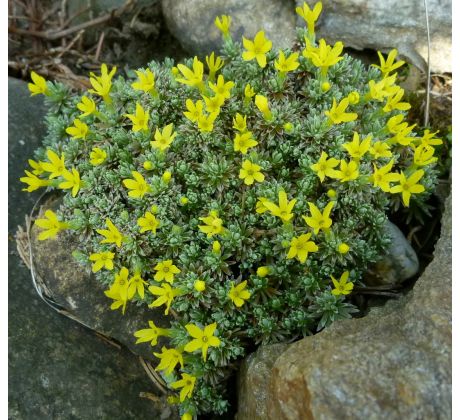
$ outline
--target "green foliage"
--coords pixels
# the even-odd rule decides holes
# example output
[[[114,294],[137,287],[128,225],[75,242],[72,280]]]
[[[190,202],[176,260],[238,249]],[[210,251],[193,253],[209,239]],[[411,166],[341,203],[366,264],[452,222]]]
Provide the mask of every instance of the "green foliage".
[[[180,82],[172,59],[163,63],[151,62],[148,67],[155,76],[155,94],[134,89],[131,85],[136,77],[114,79],[110,92],[111,104],[92,95],[97,104],[97,112],[83,118],[77,107],[82,94],[72,93],[62,85],[48,83],[50,110],[47,118],[48,134],[36,156],[37,161],[48,162],[47,150],[64,153],[66,169],[76,168],[81,177],[82,185],[75,197],[67,189],[58,216],[69,223],[80,247],[74,257],[90,270],[92,253],[114,252],[114,270],[99,270],[95,275],[107,288],[114,283],[114,274],[126,266],[131,276],[138,272],[150,287],[161,285],[154,278],[156,264],[169,259],[180,269],[171,286],[181,291],[170,304],[175,316],[171,321],[170,346],[181,349],[191,340],[184,326],[191,323],[203,327],[216,321],[220,346],[209,347],[207,362],[203,361],[200,352],[184,353],[184,368],[180,370],[198,378],[192,396],[181,402],[181,412],[199,413],[210,412],[223,413],[227,408],[224,385],[248,346],[286,341],[313,333],[340,319],[349,318],[356,310],[344,293],[335,294],[331,276],[338,278],[346,271],[351,273],[349,281],[358,285],[367,267],[383,253],[389,242],[383,231],[390,203],[401,203],[401,197],[375,186],[371,178],[376,166],[381,167],[394,160],[392,172],[403,171],[408,176],[418,168],[413,165],[414,148],[393,142],[386,124],[392,116],[405,113],[398,110],[383,112],[385,102],[369,97],[369,82],[383,80],[381,71],[374,67],[366,69],[362,63],[346,55],[336,64],[329,67],[326,78],[310,59],[300,55],[299,68],[281,77],[272,64],[278,55],[275,50],[267,54],[268,65],[263,69],[255,62],[242,60],[242,46],[226,37],[222,57],[226,65],[219,71],[226,81],[234,82],[230,97],[221,107],[211,132],[204,132],[184,115],[187,98],[196,101],[213,94],[206,86],[203,91]],[[372,141],[388,141],[393,157],[377,158],[367,151],[359,160],[359,176],[347,182],[327,175],[322,182],[313,167],[324,151],[332,158],[348,162],[353,160],[343,145],[352,141],[354,132],[360,133],[360,141],[371,135]],[[234,149],[233,121],[237,113],[247,116],[247,128],[258,143],[244,155]],[[259,197],[278,205],[280,191],[285,191],[289,200],[296,199],[292,219],[286,222],[269,211],[255,212]],[[356,120],[335,124],[324,113],[354,92],[359,94],[359,101],[348,106],[347,111],[358,114]],[[309,202],[323,211],[332,200],[331,226],[316,233],[300,216],[311,217]],[[310,253],[304,262],[287,257],[294,239],[308,232],[319,251]],[[425,192],[411,195],[410,204],[422,205],[437,181],[432,163],[423,167]],[[133,171],[140,173],[150,187],[150,192],[139,198],[130,197],[123,181],[133,178]],[[246,186],[238,175],[245,159],[260,166],[264,180]],[[171,123],[177,136],[164,152],[151,146],[156,129],[162,130]],[[273,119],[265,120],[252,99],[244,97],[246,84],[267,98]],[[199,227],[212,211],[217,211],[225,230],[210,238]],[[109,219],[124,237],[122,247],[100,241],[104,238],[96,230],[106,229],[105,220]],[[125,114],[135,114],[137,102],[149,114],[148,129],[134,132],[132,122]],[[229,296],[230,288],[246,280],[250,296],[239,308]],[[156,205],[155,217],[160,224],[156,231],[140,232],[138,221]],[[90,127],[86,139],[71,139],[65,130],[79,118]],[[147,289],[143,299],[136,293],[127,304],[127,317],[140,305],[151,304],[156,298]],[[106,152],[106,159],[99,165],[90,164],[90,155],[95,146]],[[197,280],[205,281],[206,289],[200,292],[193,287]],[[268,276],[257,275],[257,267],[269,266]],[[177,371],[165,379],[169,384],[181,378]],[[299,29],[299,45],[304,46],[305,31]],[[345,242],[350,250],[342,254],[337,248]],[[162,178],[166,170],[173,174],[169,183]],[[322,91],[324,81],[330,83],[330,90]],[[212,250],[216,239],[220,244],[220,251]],[[152,162],[152,169],[143,169],[146,161]],[[192,69],[192,59],[183,64]],[[411,133],[414,144],[420,139]],[[160,311],[165,307],[154,307],[151,311]],[[293,51],[283,50],[287,57]]]

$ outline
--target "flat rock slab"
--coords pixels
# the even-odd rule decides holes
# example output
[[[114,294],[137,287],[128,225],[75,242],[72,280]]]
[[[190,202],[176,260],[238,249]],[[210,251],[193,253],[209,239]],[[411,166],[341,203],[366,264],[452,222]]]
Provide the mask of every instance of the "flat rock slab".
[[[107,288],[97,281],[92,273],[87,271],[74,260],[72,253],[77,247],[75,240],[70,234],[63,233],[53,240],[39,241],[38,236],[40,229],[34,226],[31,230],[31,241],[35,270],[38,276],[42,279],[50,293],[52,299],[71,314],[91,329],[117,340],[134,353],[153,361],[158,362],[157,358],[153,356],[153,352],[161,352],[161,347],[167,343],[164,337],[160,337],[156,346],[152,346],[148,343],[135,344],[134,332],[141,329],[148,328],[148,321],[153,321],[159,328],[169,328],[169,321],[160,308],[149,309],[146,305],[138,306],[132,303],[128,303],[124,316],[120,310],[114,311],[110,309],[111,300],[105,296],[104,292]],[[53,204],[49,200],[42,209],[58,207],[58,203]]]
[[[275,419],[319,419],[323,420],[362,419],[446,419],[451,418],[451,249],[451,199],[446,200],[446,209],[443,217],[441,237],[436,246],[433,260],[408,294],[396,301],[388,301],[385,306],[372,309],[367,317],[340,321],[318,334],[292,344],[276,360],[266,375],[264,385],[252,390],[252,394],[258,395],[259,400],[240,398],[238,420],[267,418],[251,411],[262,399],[266,402],[265,410]],[[246,382],[263,383],[260,378],[254,382],[252,378],[246,377]]]
[[[8,224],[9,237],[8,246],[9,253],[8,268],[9,272],[8,287],[8,404],[8,418],[14,420],[74,420],[85,420],[115,418],[130,419],[160,419],[173,418],[173,414],[168,407],[156,406],[151,400],[139,397],[140,392],[154,392],[154,386],[133,354],[125,349],[118,349],[109,345],[91,332],[75,322],[56,313],[39,298],[32,285],[30,273],[17,254],[14,234],[18,225],[23,224],[25,214],[29,213],[39,194],[22,192],[23,185],[19,181],[34,150],[39,146],[46,129],[42,121],[45,114],[42,97],[29,98],[26,83],[15,79],[8,79],[9,112],[9,127],[8,174],[9,179]]]

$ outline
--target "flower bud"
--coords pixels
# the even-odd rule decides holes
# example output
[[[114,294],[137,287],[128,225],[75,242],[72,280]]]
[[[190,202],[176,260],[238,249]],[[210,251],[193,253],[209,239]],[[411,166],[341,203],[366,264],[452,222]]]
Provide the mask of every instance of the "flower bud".
[[[206,286],[205,282],[202,280],[196,280],[194,283],[194,288],[199,292],[203,292],[205,290]]]
[[[150,161],[145,161],[143,164],[144,169],[147,170],[152,170],[153,168],[153,163]]]
[[[346,254],[349,250],[349,246],[345,243],[341,243],[337,248],[338,252],[342,254]]]
[[[180,198],[180,202],[182,205],[186,205],[189,201],[187,197],[184,196]]]
[[[321,86],[321,90],[324,92],[326,92],[330,90],[331,86],[329,82],[323,82]]]
[[[214,253],[220,253],[221,249],[221,245],[219,241],[214,241],[212,245],[212,249]]]
[[[332,199],[336,197],[337,194],[335,190],[331,189],[330,188],[327,192],[327,196]]]
[[[359,93],[356,91],[352,91],[348,96],[349,103],[350,105],[354,105],[358,103],[359,103],[360,97]]]
[[[165,171],[162,176],[163,183],[164,181],[166,184],[170,182],[172,175],[170,171]]]
[[[262,266],[257,269],[257,275],[260,277],[266,277],[269,273],[269,267],[265,266]]]

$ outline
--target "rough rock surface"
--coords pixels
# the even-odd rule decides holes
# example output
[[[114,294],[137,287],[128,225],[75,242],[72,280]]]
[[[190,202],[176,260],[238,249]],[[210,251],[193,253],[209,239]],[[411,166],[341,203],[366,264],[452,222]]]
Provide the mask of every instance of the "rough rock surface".
[[[24,223],[24,216],[29,213],[40,192],[28,193],[20,191],[24,186],[19,180],[33,152],[40,144],[46,130],[42,121],[45,114],[42,97],[38,96],[30,98],[26,83],[10,78],[8,82],[8,186],[9,190],[8,211],[8,418],[13,420],[34,419],[41,420],[100,419],[117,418],[130,419],[155,418],[173,418],[170,408],[164,410],[145,398],[139,398],[140,392],[154,392],[154,386],[133,354],[127,350],[113,347],[77,323],[56,313],[41,300],[33,288],[29,270],[22,262],[17,252],[14,237],[17,226]]]
[[[375,264],[371,268],[366,275],[364,282],[368,285],[376,286],[377,285],[396,285],[414,276],[419,271],[419,263],[418,258],[413,248],[399,228],[388,220],[385,226],[385,231],[391,239],[391,243],[385,255]]]
[[[274,364],[277,358],[288,348],[288,344],[279,343],[267,346],[262,346],[254,353],[245,358],[241,366],[238,377],[238,388],[239,410],[235,418],[236,420],[260,418],[266,419],[270,418],[268,410],[268,383],[267,379]]]
[[[161,346],[165,344],[164,337],[160,337],[157,345],[153,347],[148,343],[135,344],[136,339],[133,335],[135,331],[148,327],[148,321],[152,320],[158,327],[169,328],[169,321],[160,308],[149,309],[145,305],[138,307],[133,304],[128,303],[124,316],[119,309],[114,311],[110,309],[111,300],[104,295],[105,287],[97,281],[91,273],[84,270],[72,257],[72,253],[76,248],[75,240],[69,235],[61,234],[54,240],[38,241],[39,228],[33,226],[31,230],[31,239],[35,269],[51,293],[53,300],[90,328],[117,340],[133,352],[151,360],[157,361],[152,352],[161,352]],[[44,205],[43,213],[46,207],[56,207],[49,202]]]
[[[290,345],[287,351],[282,353],[265,379],[268,384],[252,390],[252,395],[257,395],[260,400],[268,401],[265,411],[277,419],[378,419],[451,419],[451,257],[451,199],[446,200],[446,209],[443,217],[441,237],[436,246],[434,259],[408,294],[398,300],[387,302],[385,306],[373,309],[365,318],[338,321],[323,332]],[[252,409],[259,402],[242,399],[239,408],[239,419],[261,419],[266,417],[254,415]]]
[[[408,59],[419,68],[425,69],[427,58],[427,41],[424,2],[416,0],[331,0],[323,3],[323,10],[317,25],[317,32],[319,37],[323,37],[330,43],[341,41],[347,46],[361,50],[367,48],[387,52],[394,48],[398,48],[400,55]],[[451,0],[427,0],[427,5],[430,23],[431,49],[430,59],[432,72],[452,72],[451,58],[452,39],[452,11]],[[297,25],[304,24],[300,16],[297,21]],[[307,0],[308,4],[313,5],[317,0]],[[303,4],[304,0],[296,0],[298,5]]]
[[[290,47],[295,37],[295,4],[293,0],[284,1],[276,0],[230,0],[223,2],[219,0],[162,0],[163,13],[170,31],[177,38],[184,48],[194,54],[203,55],[212,51],[219,51],[222,44],[221,34],[214,24],[215,17],[225,14],[231,16],[232,22],[230,31],[234,40],[241,40],[241,36],[253,38],[259,30],[264,30],[267,37],[273,41],[274,47]]]

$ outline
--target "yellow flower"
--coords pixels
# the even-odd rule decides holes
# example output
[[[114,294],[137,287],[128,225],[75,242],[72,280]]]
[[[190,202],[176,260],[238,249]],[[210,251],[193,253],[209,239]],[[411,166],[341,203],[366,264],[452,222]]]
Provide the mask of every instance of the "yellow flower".
[[[186,412],[181,416],[181,420],[193,420],[193,416],[190,412]]]
[[[320,2],[316,3],[312,11],[309,6],[305,1],[301,7],[296,7],[296,13],[304,19],[307,25],[309,34],[314,36],[314,25],[318,18],[322,10],[322,3]]]
[[[315,171],[319,178],[322,183],[326,176],[334,178],[337,171],[333,169],[339,164],[339,160],[332,158],[328,159],[328,155],[326,152],[322,152],[320,158],[317,163],[311,165],[310,168]]]
[[[346,150],[352,158],[356,160],[360,160],[369,150],[371,145],[371,141],[372,135],[368,135],[361,143],[359,133],[355,132],[354,133],[352,142],[345,143],[341,146]]]
[[[392,49],[394,50],[391,50],[387,57],[387,58],[386,62],[381,52],[379,51],[377,52],[379,56],[380,64],[380,66],[376,65],[377,64],[372,64],[372,66],[379,68],[384,76],[385,76],[391,72],[404,65],[406,63],[403,61],[398,61],[395,63],[394,61],[398,53],[397,49]]]
[[[149,327],[151,328],[139,330],[134,333],[134,335],[137,339],[136,344],[147,342],[150,342],[151,346],[155,346],[157,344],[159,336],[168,336],[170,332],[166,329],[163,329],[156,326],[153,321],[148,321]]]
[[[193,71],[184,65],[179,63],[177,67],[182,74],[184,78],[175,79],[180,83],[188,85],[197,88],[201,91],[204,89],[203,81],[203,77],[204,67],[202,62],[195,56],[193,62]]]
[[[332,220],[329,216],[332,209],[335,203],[331,200],[326,206],[323,212],[323,214],[314,203],[308,202],[309,207],[311,215],[311,217],[302,216],[303,220],[305,221],[307,225],[313,228],[315,234],[317,235],[321,229],[325,231],[329,229],[332,224]]]
[[[219,95],[223,97],[225,99],[229,99],[231,96],[231,90],[234,86],[234,82],[231,81],[225,82],[223,75],[219,75],[216,84],[212,83],[213,82],[208,82],[210,89],[214,92],[216,96]]]
[[[131,298],[135,295],[136,291],[139,295],[141,299],[144,299],[145,288],[144,286],[148,284],[141,276],[138,272],[129,280],[128,293],[129,298]]]
[[[318,47],[313,47],[306,38],[306,46],[302,53],[305,58],[309,58],[312,62],[314,66],[320,68],[322,76],[326,76],[329,67],[333,66],[344,58],[339,56],[343,50],[343,43],[339,41],[335,43],[334,47],[327,45],[325,39],[320,39]]]
[[[75,119],[73,122],[74,126],[67,127],[66,129],[66,133],[72,136],[73,139],[77,139],[81,138],[81,139],[85,140],[87,135],[89,131],[88,125],[78,119]]]
[[[147,193],[151,192],[151,188],[140,173],[136,171],[132,171],[131,173],[134,179],[127,179],[123,180],[123,183],[126,188],[131,189],[128,193],[129,197],[134,198],[141,198]]]
[[[348,122],[356,120],[358,116],[356,113],[346,113],[346,109],[349,104],[349,100],[346,98],[340,101],[338,106],[334,97],[332,106],[330,110],[325,112],[325,115],[329,118],[330,123],[335,124],[339,124],[343,122]]]
[[[282,190],[278,194],[279,201],[278,205],[277,205],[270,201],[262,198],[259,198],[264,206],[272,215],[281,218],[282,222],[287,222],[294,216],[292,212],[293,209],[297,200],[298,199],[294,199],[288,202],[286,191]]]
[[[174,139],[177,135],[177,133],[173,132],[173,124],[171,123],[164,127],[161,132],[157,128],[154,135],[155,141],[150,142],[151,146],[160,150],[163,151],[169,148]]]
[[[129,298],[128,295],[128,289],[129,283],[128,279],[129,273],[128,269],[126,267],[122,267],[119,272],[115,274],[115,278],[114,282],[108,290],[103,293],[107,296],[115,301],[111,305],[111,309],[114,310],[119,309],[117,308],[122,307],[122,313],[125,314],[126,305]]]
[[[186,373],[181,373],[182,377],[182,379],[178,381],[171,383],[171,387],[174,389],[182,388],[180,394],[180,402],[183,402],[186,398],[190,398],[192,395],[196,380],[196,377],[193,376]]]
[[[117,245],[117,247],[121,247],[123,237],[114,224],[113,224],[109,218],[105,219],[105,224],[108,229],[99,229],[95,231],[106,238],[100,242],[101,244],[106,243],[113,243]]]
[[[217,28],[221,31],[224,37],[226,37],[230,36],[230,31],[229,33],[231,22],[231,16],[226,15],[222,15],[221,17],[216,16],[214,23]]]
[[[43,162],[39,161],[38,162],[31,159],[28,159],[28,162],[32,169],[33,169],[32,173],[35,175],[40,175],[44,173],[45,171],[42,166]]]
[[[43,219],[37,219],[35,222],[36,225],[42,229],[45,229],[37,236],[40,241],[55,237],[59,232],[68,228],[69,227],[68,223],[59,221],[57,215],[51,210],[47,210],[44,215],[46,217]]]
[[[241,114],[237,113],[233,119],[233,128],[240,132],[240,133],[244,133],[247,132],[247,122],[246,124],[247,117],[246,115],[242,116]]]
[[[209,80],[214,80],[215,76],[215,73],[223,67],[224,63],[224,62],[218,55],[216,59],[213,51],[210,55],[211,56],[206,56],[205,60],[207,64],[209,71]]]
[[[97,147],[96,147],[94,148],[93,148],[90,154],[90,163],[94,166],[100,165],[105,161],[107,157],[107,153],[103,150]]]
[[[248,160],[244,160],[242,164],[242,168],[240,170],[239,174],[239,178],[244,180],[245,185],[251,185],[255,182],[263,182],[265,178],[263,174],[260,171],[261,167],[259,165],[255,164]]]
[[[244,132],[243,134],[237,133],[235,134],[234,141],[234,151],[240,151],[243,155],[247,154],[249,148],[251,148],[257,145],[258,143],[257,141],[253,139],[252,134],[251,132]]]
[[[166,305],[166,308],[164,314],[167,315],[169,314],[170,305],[172,304],[174,297],[178,296],[181,293],[179,289],[172,288],[168,283],[162,283],[160,287],[154,286],[150,286],[148,289],[152,294],[159,297],[150,304],[149,307],[158,307],[164,304]]]
[[[376,83],[374,80],[370,80],[368,84],[369,86],[369,91],[366,95],[365,99],[372,99],[376,100],[380,102],[384,100],[385,97],[392,95],[398,91],[399,87],[395,85],[396,79],[396,74],[383,78],[380,82]]]
[[[80,190],[82,183],[81,181],[79,172],[74,168],[72,168],[72,172],[65,170],[62,175],[62,176],[65,180],[58,185],[59,188],[64,189],[72,189],[72,197],[75,197],[79,190]]]
[[[409,205],[411,195],[421,193],[425,191],[425,187],[421,184],[416,183],[424,176],[424,171],[420,169],[416,171],[408,178],[406,178],[405,174],[401,172],[399,176],[399,185],[391,187],[390,192],[393,193],[402,193],[403,202],[404,206],[408,207]]]
[[[212,97],[208,97],[204,95],[203,96],[204,101],[206,105],[206,111],[210,113],[214,113],[218,115],[220,113],[220,109],[223,104],[224,104],[225,100],[226,99],[222,96],[217,94],[216,95]],[[198,117],[198,121],[199,119],[201,117]]]
[[[278,60],[275,61],[274,65],[276,69],[280,72],[284,74],[295,70],[299,67],[300,63],[298,61],[299,53],[292,53],[286,58],[283,51],[281,50],[280,49]]]
[[[218,112],[214,112],[207,115],[202,114],[198,119],[197,124],[200,131],[201,132],[212,132],[213,128],[213,124],[218,115]]]
[[[260,67],[264,68],[267,63],[266,58],[266,54],[271,50],[272,46],[272,42],[265,38],[264,31],[259,31],[256,35],[253,41],[248,40],[243,35],[243,46],[248,51],[244,51],[242,55],[243,60],[248,61],[256,59]]]
[[[435,133],[431,133],[427,128],[425,131],[424,129],[424,134],[421,138],[417,139],[419,140],[421,145],[428,146],[433,146],[440,145],[444,142],[441,139],[433,137],[440,131],[436,131]]]
[[[186,102],[186,107],[188,111],[189,112],[184,112],[185,117],[192,122],[197,122],[200,116],[202,115],[203,111],[203,101],[201,100],[197,100],[195,104],[191,99],[187,99]]]
[[[208,238],[218,234],[222,234],[225,230],[223,226],[223,220],[218,217],[218,212],[215,210],[211,210],[207,217],[201,217],[198,219],[205,223],[198,226],[201,232],[206,233]]]
[[[159,227],[160,223],[156,218],[151,212],[147,211],[144,215],[143,217],[138,218],[137,223],[140,228],[141,226],[140,232],[143,233],[148,231],[152,231],[155,235],[157,227]]]
[[[107,290],[103,293],[108,297],[114,300],[111,305],[110,308],[113,310],[115,310],[121,307],[122,307],[122,313],[124,314],[126,309],[127,299],[122,298],[122,289],[112,286]]]
[[[349,101],[349,104],[352,105],[358,104],[360,100],[360,97],[359,92],[355,91],[352,91],[347,97]]]
[[[90,82],[94,89],[90,89],[89,92],[96,94],[102,97],[105,102],[110,103],[112,102],[110,96],[109,96],[112,85],[112,79],[115,73],[117,68],[113,67],[109,74],[107,66],[104,62],[101,66],[101,76],[97,76],[91,72],[90,75]]]
[[[22,189],[23,191],[32,192],[38,189],[39,188],[44,187],[50,185],[51,181],[38,178],[37,176],[30,172],[26,170],[25,171],[26,177],[22,177],[21,176],[20,181],[28,185],[28,187]]]
[[[301,263],[305,262],[308,256],[308,253],[313,252],[317,252],[319,248],[314,242],[309,240],[312,234],[308,233],[307,234],[303,234],[298,237],[294,237],[291,241],[289,250],[286,258],[289,259],[297,258]]]
[[[437,161],[438,159],[437,158],[433,156],[435,151],[435,149],[431,146],[427,146],[422,144],[417,147],[414,147],[414,165],[419,166],[425,166],[433,163]]]
[[[31,97],[32,96],[39,94],[49,95],[49,91],[47,85],[46,79],[36,73],[36,72],[32,71],[31,74],[31,78],[33,82],[34,83],[28,83],[28,88],[31,93]]]
[[[374,173],[370,176],[370,181],[374,183],[374,187],[379,187],[382,191],[389,192],[390,190],[390,182],[395,182],[399,180],[399,174],[394,173],[390,172],[393,165],[393,158],[385,165],[378,169],[374,162]]]
[[[196,280],[194,283],[194,287],[196,291],[201,292],[203,292],[206,288],[206,283],[202,280]]]
[[[262,266],[257,268],[257,276],[264,278],[265,277],[270,273],[270,270],[268,266]]]
[[[262,214],[270,210],[266,207],[264,203],[268,201],[265,197],[259,197],[257,202],[256,205],[256,211],[258,214]]]
[[[348,253],[348,252],[350,248],[348,244],[344,243],[340,243],[337,248],[337,250],[340,254],[344,254]]]
[[[351,181],[357,179],[359,175],[359,166],[357,162],[355,161],[350,161],[348,164],[346,161],[342,160],[340,162],[340,170],[337,170],[335,174],[334,178],[339,179],[341,183],[342,182]]]
[[[392,153],[390,147],[387,143],[379,141],[373,143],[369,150],[369,151],[376,159],[381,158],[387,158],[392,157]]]
[[[95,113],[96,109],[96,105],[95,101],[91,98],[86,97],[88,96],[84,96],[81,98],[81,102],[77,104],[77,108],[83,113],[80,117],[85,117]]]
[[[153,353],[156,357],[160,359],[160,362],[154,370],[165,370],[167,375],[170,375],[173,371],[178,363],[179,363],[183,370],[184,364],[182,353],[175,349],[168,349],[163,346],[161,353]]]
[[[92,270],[93,274],[99,271],[103,268],[107,269],[108,270],[113,270],[114,266],[113,261],[115,254],[111,252],[107,251],[106,252],[96,253],[91,253],[88,260],[93,261]]]
[[[270,121],[274,118],[269,108],[268,101],[266,97],[262,95],[256,95],[255,99],[255,103],[257,107],[262,113],[266,121]]]
[[[417,138],[410,136],[412,129],[417,125],[408,126],[407,122],[397,124],[395,123],[390,124],[391,117],[387,124],[389,130],[394,136],[388,139],[388,143],[392,144],[396,143],[400,144],[404,146],[408,146],[409,145],[417,140]]]
[[[350,294],[353,289],[353,285],[354,286],[352,282],[348,282],[349,272],[345,271],[341,276],[340,280],[338,282],[332,275],[331,278],[335,288],[332,290],[332,294],[337,296]]]
[[[394,110],[400,110],[404,111],[410,109],[411,107],[410,103],[404,102],[400,102],[404,94],[404,89],[400,88],[397,92],[387,98],[387,101],[383,109],[384,112],[390,112]]]
[[[231,288],[229,292],[228,291],[228,296],[230,299],[235,305],[235,306],[240,307],[246,302],[244,301],[250,299],[251,293],[247,290],[246,289],[247,285],[247,281],[246,280],[240,283],[235,287],[233,282],[231,282]]]
[[[136,109],[135,114],[124,114],[124,116],[129,118],[131,120],[132,124],[132,130],[133,132],[137,132],[142,130],[147,131],[148,129],[149,113],[144,111],[143,107],[138,103],[136,101]]]
[[[174,265],[172,260],[166,260],[157,264],[154,268],[156,272],[154,278],[155,281],[160,282],[164,280],[171,284],[173,283],[175,274],[182,272],[178,267]]]
[[[154,75],[150,69],[146,69],[145,71],[134,70],[138,78],[139,79],[135,82],[131,84],[133,89],[142,91],[147,93],[151,93],[152,95],[156,95],[155,86],[155,79]]]
[[[185,351],[192,353],[200,349],[202,350],[202,356],[204,361],[206,362],[208,347],[218,347],[221,342],[219,338],[214,336],[217,325],[215,322],[211,324],[206,326],[202,330],[197,326],[193,324],[187,324],[185,327],[189,334],[194,339],[186,344],[184,348]]]
[[[255,91],[254,90],[251,86],[250,84],[246,84],[244,91],[244,93],[245,99],[249,100],[255,95]]]
[[[64,153],[62,153],[60,158],[53,150],[47,149],[47,156],[50,162],[43,162],[42,167],[45,171],[50,173],[49,178],[50,179],[57,177],[62,176],[62,175],[66,169],[65,164],[64,158],[65,159]]]

